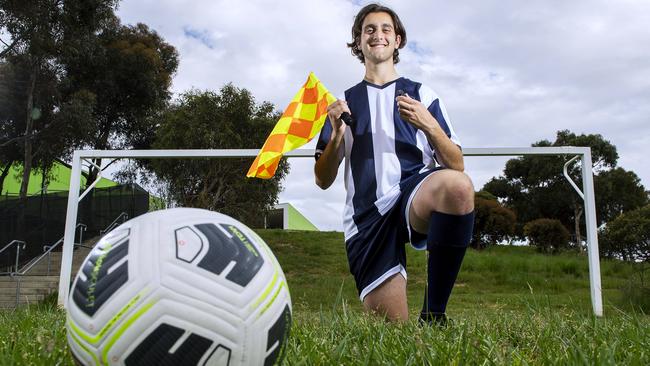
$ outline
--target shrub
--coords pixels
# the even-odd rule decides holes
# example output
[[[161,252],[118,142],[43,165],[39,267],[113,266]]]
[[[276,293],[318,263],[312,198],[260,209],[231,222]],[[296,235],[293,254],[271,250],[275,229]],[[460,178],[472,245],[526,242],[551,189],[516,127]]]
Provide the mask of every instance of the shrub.
[[[511,210],[502,206],[497,200],[486,198],[478,192],[475,198],[475,223],[471,246],[476,249],[482,249],[493,243],[507,240],[514,234],[516,219],[515,213]]]
[[[528,239],[531,245],[536,246],[540,252],[557,252],[563,248],[568,248],[570,233],[562,224],[559,220],[543,218],[528,222],[524,227],[524,234]]]

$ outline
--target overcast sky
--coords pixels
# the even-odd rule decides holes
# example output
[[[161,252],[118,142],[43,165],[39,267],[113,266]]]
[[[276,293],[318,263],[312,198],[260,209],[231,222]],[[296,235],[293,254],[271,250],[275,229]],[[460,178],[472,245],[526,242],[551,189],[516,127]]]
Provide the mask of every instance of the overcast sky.
[[[650,1],[617,0],[613,1],[527,1],[489,0],[456,2],[423,0],[419,1],[383,1],[398,13],[407,30],[408,42],[397,68],[400,75],[430,85],[445,103],[455,130],[465,147],[522,147],[543,139],[554,141],[556,131],[566,129],[579,134],[601,134],[618,148],[620,166],[637,174],[646,188],[650,188],[650,167],[647,163],[650,139]],[[228,82],[252,92],[258,102],[269,101],[282,111],[312,70],[336,96],[363,78],[364,68],[346,47],[354,17],[365,1],[307,1],[123,0],[117,13],[125,24],[146,23],[177,49],[180,56],[180,65],[173,82],[173,91],[178,94],[191,88],[217,90]],[[292,203],[322,230],[340,230],[344,195],[341,173],[333,187],[323,192],[313,183],[313,159],[295,158],[279,201]],[[466,157],[466,172],[473,178],[477,191],[491,177],[500,175],[507,158],[485,157]]]

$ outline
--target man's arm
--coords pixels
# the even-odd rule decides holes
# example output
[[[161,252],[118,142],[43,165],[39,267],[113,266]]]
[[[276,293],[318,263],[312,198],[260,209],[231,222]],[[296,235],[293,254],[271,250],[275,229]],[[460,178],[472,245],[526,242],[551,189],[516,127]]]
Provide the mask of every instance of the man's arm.
[[[332,127],[332,131],[330,140],[322,154],[317,160],[314,169],[316,183],[321,189],[325,189],[329,188],[336,178],[341,159],[339,155],[339,150],[343,147],[344,141],[344,136],[346,125],[341,121],[340,117],[343,112],[351,113],[350,112],[346,102],[342,100],[337,100],[328,107],[328,117]]]
[[[316,183],[322,190],[329,188],[336,178],[340,161],[338,152],[343,142],[343,134],[335,134],[333,133],[329,143],[320,157],[316,162],[314,170]]]
[[[436,157],[442,165],[453,170],[464,171],[464,160],[462,152],[459,146],[457,145],[448,137],[435,118],[431,116],[433,120],[431,124],[435,126],[423,131],[429,142],[434,148],[436,153]]]
[[[397,99],[399,112],[401,117],[419,129],[423,131],[428,141],[434,149],[436,153],[436,157],[442,165],[453,170],[464,171],[464,161],[462,152],[459,146],[454,143],[446,134],[438,122],[422,103],[415,99],[405,96],[398,96]]]

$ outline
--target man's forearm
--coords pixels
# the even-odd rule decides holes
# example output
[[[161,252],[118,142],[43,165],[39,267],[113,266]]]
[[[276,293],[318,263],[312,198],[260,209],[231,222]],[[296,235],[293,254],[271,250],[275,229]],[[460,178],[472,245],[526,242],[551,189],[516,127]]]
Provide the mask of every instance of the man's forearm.
[[[444,132],[439,126],[428,131],[424,131],[430,144],[432,145],[436,153],[436,157],[441,164],[447,168],[459,171],[464,171],[464,161],[462,152],[458,145],[455,144]]]
[[[336,178],[338,172],[339,160],[338,152],[343,142],[343,135],[339,136],[332,136],[331,140],[326,147],[323,153],[316,162],[315,167],[315,179],[316,183],[321,189],[325,189],[329,188]]]

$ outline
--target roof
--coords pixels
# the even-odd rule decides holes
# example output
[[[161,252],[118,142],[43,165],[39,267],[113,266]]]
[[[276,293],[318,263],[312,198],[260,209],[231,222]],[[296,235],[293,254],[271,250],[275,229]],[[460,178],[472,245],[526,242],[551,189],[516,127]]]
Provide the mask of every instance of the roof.
[[[50,180],[47,187],[47,192],[68,191],[70,183],[71,167],[67,164],[61,161],[56,161],[53,166],[50,173]],[[22,166],[15,164],[11,168],[2,187],[1,195],[18,195],[19,193],[22,180]],[[42,176],[42,172],[32,169],[28,186],[27,195],[34,195],[41,192]],[[100,188],[109,187],[118,185],[118,183],[102,177],[95,187]],[[86,178],[82,173],[81,181],[81,185],[85,186],[86,182]]]

